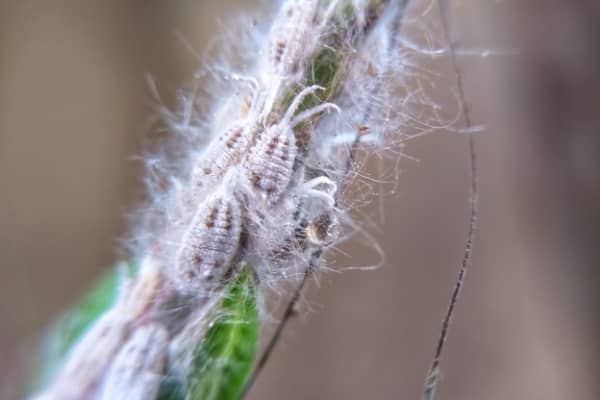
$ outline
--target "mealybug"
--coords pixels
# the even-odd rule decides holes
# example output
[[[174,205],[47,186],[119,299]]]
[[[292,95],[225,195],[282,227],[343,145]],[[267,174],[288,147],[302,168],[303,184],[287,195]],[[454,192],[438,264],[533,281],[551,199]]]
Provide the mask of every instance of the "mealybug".
[[[294,166],[298,152],[295,135],[293,129],[298,124],[312,118],[317,114],[332,108],[338,110],[337,106],[331,103],[324,103],[313,107],[296,114],[296,112],[306,97],[323,88],[315,85],[303,89],[294,99],[288,108],[284,116],[274,125],[266,128],[263,132],[259,133],[256,143],[251,147],[250,152],[243,164],[245,176],[249,183],[251,188],[260,194],[271,205],[277,203],[287,188],[292,178],[294,171]]]
[[[196,166],[193,175],[193,185],[202,185],[223,178],[231,166],[240,163],[248,149],[251,143],[253,133],[242,125],[235,124],[225,131],[208,146],[201,156]]]
[[[167,329],[160,324],[149,324],[136,329],[118,353],[107,372],[101,391],[100,400],[126,399],[131,400],[142,400],[155,398],[161,382],[169,341]],[[78,382],[72,382],[75,386]]]
[[[240,203],[233,194],[225,194],[220,191],[202,202],[182,238],[180,246],[176,255],[174,280],[176,287],[185,292],[195,291],[201,294],[210,291],[220,285],[223,279],[230,270],[231,264],[239,250],[242,227],[242,215]]]
[[[332,0],[326,10],[321,10],[321,0],[288,0],[283,4],[280,12],[270,32],[268,44],[268,64],[272,74],[280,78],[302,77],[304,70],[303,64],[314,51],[316,45],[320,39],[326,22],[332,14],[337,4],[337,0]]]

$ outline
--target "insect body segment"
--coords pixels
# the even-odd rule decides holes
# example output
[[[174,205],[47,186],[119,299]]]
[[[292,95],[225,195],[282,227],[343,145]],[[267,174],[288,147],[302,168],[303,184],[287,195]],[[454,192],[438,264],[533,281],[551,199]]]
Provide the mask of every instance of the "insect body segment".
[[[56,383],[44,393],[35,397],[35,400],[76,400],[89,398],[96,388],[103,373],[110,364],[115,354],[126,339],[127,333],[127,321],[119,316],[121,303],[117,308],[112,309],[102,316],[86,335],[71,351],[69,358],[56,379]]]
[[[291,181],[294,171],[294,166],[298,152],[295,135],[293,128],[297,125],[328,109],[339,109],[334,103],[324,103],[313,107],[296,114],[304,100],[310,95],[323,88],[317,85],[304,88],[292,101],[283,117],[274,125],[266,128],[259,136],[244,164],[245,173],[252,187],[266,199],[269,204],[274,204],[279,200]]]
[[[176,258],[176,273],[174,279],[177,287],[185,292],[195,291],[204,292],[209,291],[220,285],[226,275],[230,270],[232,262],[240,249],[240,240],[242,228],[242,213],[240,203],[235,196],[225,193],[217,193],[204,201],[200,206],[183,237]]]
[[[314,26],[319,4],[319,0],[292,0],[284,3],[280,12],[280,17],[276,21],[271,30],[268,48],[269,65],[273,73],[280,77],[286,77],[291,75],[298,74],[303,57],[302,58],[312,34],[314,35]]]
[[[112,400],[117,399],[138,400],[151,399],[155,398],[159,388],[166,358],[169,341],[167,329],[159,324],[151,324],[139,328],[135,331],[121,349],[107,372],[101,395],[99,400]]]
[[[232,166],[241,162],[251,143],[252,137],[252,133],[248,129],[241,125],[235,125],[226,130],[222,135],[212,142],[204,152],[197,166],[194,174],[195,184],[197,185],[222,178],[229,170]]]
[[[280,12],[270,32],[268,44],[268,63],[272,75],[282,78],[298,79],[303,75],[305,67],[304,63],[315,50],[317,44],[323,33],[325,24],[334,12],[338,0],[332,0],[325,9],[322,5],[322,0],[288,0],[283,4]]]
[[[268,91],[264,116],[271,110],[280,87],[292,87],[302,81],[306,75],[308,67],[307,62],[315,51],[323,35],[325,25],[335,10],[338,0],[331,0],[326,8],[321,0],[289,0],[284,2],[279,13],[270,31],[267,44],[266,55],[262,61],[263,65],[261,79],[272,89]]]
[[[293,131],[286,127],[274,126],[263,132],[259,137],[257,143],[252,149],[244,165],[245,172],[252,188],[266,199],[269,204],[275,204],[287,188],[291,180],[293,173],[293,168],[297,153],[297,149],[295,137]]]

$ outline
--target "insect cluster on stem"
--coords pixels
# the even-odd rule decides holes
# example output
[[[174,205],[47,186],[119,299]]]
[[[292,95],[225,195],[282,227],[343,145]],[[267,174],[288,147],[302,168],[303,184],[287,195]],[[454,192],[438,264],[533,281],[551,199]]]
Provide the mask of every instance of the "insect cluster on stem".
[[[189,367],[187,346],[200,340],[207,307],[214,304],[242,262],[250,265],[260,287],[270,287],[318,264],[322,253],[342,239],[344,225],[357,229],[348,216],[342,195],[350,178],[357,173],[356,150],[362,146],[379,146],[389,139],[398,143],[404,135],[397,130],[409,118],[401,112],[390,111],[411,101],[397,100],[389,94],[403,88],[403,82],[388,81],[396,56],[385,49],[397,33],[390,24],[406,4],[399,0],[286,0],[264,36],[256,33],[249,35],[260,39],[249,52],[258,58],[242,73],[215,67],[211,70],[232,88],[210,111],[211,118],[200,119],[193,95],[185,95],[180,119],[168,114],[167,125],[189,140],[179,146],[177,174],[165,173],[168,186],[155,191],[147,212],[150,225],[142,227],[144,239],[136,250],[140,265],[137,275],[123,283],[119,297],[110,310],[96,322],[70,352],[54,383],[39,398],[54,399],[111,398],[117,392],[135,398],[152,397],[160,383],[151,378],[160,370]],[[150,166],[160,165],[159,157],[149,157]],[[75,390],[72,381],[85,382]]]

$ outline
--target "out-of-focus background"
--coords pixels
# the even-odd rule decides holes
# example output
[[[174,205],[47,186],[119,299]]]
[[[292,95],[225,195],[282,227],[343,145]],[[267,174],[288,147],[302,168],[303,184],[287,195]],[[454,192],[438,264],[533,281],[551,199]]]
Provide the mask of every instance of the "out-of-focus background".
[[[481,170],[481,215],[474,260],[444,354],[439,399],[600,399],[600,319],[599,312],[600,141],[600,6],[596,1],[498,1],[452,0],[450,16],[461,47],[518,50],[513,55],[459,56],[475,121],[487,128],[476,136]],[[140,153],[154,106],[144,75],[152,75],[167,98],[193,75],[199,61],[174,34],[179,32],[199,54],[231,13],[251,9],[257,5],[249,1],[65,0],[0,0],[0,397],[13,399],[26,354],[31,351],[45,326],[80,295],[116,257],[126,213],[141,194],[139,165],[130,156]],[[386,252],[387,264],[377,271],[325,275],[309,290],[302,315],[289,325],[271,360],[252,391],[250,399],[418,399],[463,250],[468,220],[468,148],[465,133],[439,132],[409,142],[406,151],[421,162],[403,161],[396,194],[385,196],[383,219],[374,201],[372,213],[380,228],[372,230]],[[455,110],[454,79],[446,57],[427,64],[439,73],[440,104]],[[434,1],[425,23],[440,27]],[[361,249],[345,248],[360,261]]]

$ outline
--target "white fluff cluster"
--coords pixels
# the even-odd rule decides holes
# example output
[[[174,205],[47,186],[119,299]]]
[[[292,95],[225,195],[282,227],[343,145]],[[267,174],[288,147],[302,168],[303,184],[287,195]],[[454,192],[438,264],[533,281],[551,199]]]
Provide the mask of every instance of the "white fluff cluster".
[[[221,62],[209,65],[188,90],[180,95],[180,108],[175,112],[161,111],[173,138],[160,154],[147,157],[151,203],[143,210],[144,222],[136,235],[136,255],[141,261],[136,278],[126,280],[114,306],[97,321],[74,347],[52,386],[39,399],[114,398],[115,393],[136,393],[137,398],[154,398],[159,384],[150,378],[166,364],[171,369],[188,365],[190,344],[200,341],[208,306],[218,301],[220,290],[243,260],[251,266],[262,287],[276,287],[302,274],[310,267],[315,267],[324,252],[349,236],[344,227],[356,231],[343,196],[349,180],[359,172],[357,153],[362,148],[379,154],[408,138],[407,127],[423,130],[418,115],[413,114],[410,104],[429,105],[421,91],[413,92],[407,82],[412,70],[409,57],[398,50],[399,25],[406,7],[406,0],[285,0],[267,29],[250,18],[232,26],[248,28],[242,33],[229,35],[240,43],[237,51],[219,44]],[[118,375],[118,371],[134,364],[138,376]],[[207,94],[208,102],[199,101],[200,88]]]
[[[159,196],[151,208],[158,221],[152,229],[142,228],[153,235],[138,251],[159,265],[173,287],[179,292],[202,297],[220,288],[242,259],[252,265],[260,282],[271,286],[289,277],[298,276],[314,257],[341,240],[341,225],[351,224],[341,196],[350,178],[357,170],[356,151],[366,147],[381,149],[399,143],[406,137],[402,129],[409,119],[408,105],[413,102],[401,93],[408,91],[406,81],[397,74],[406,66],[396,48],[400,21],[406,1],[366,0],[288,0],[282,4],[269,29],[263,32],[254,24],[249,26],[250,33],[240,35],[258,40],[253,46],[246,42],[238,68],[221,64],[207,68],[222,88],[220,98],[207,113],[213,118],[201,118],[194,95],[182,96],[181,111],[168,115],[168,127],[186,137],[185,144],[178,144],[179,175],[168,172],[170,187],[166,197]]]

